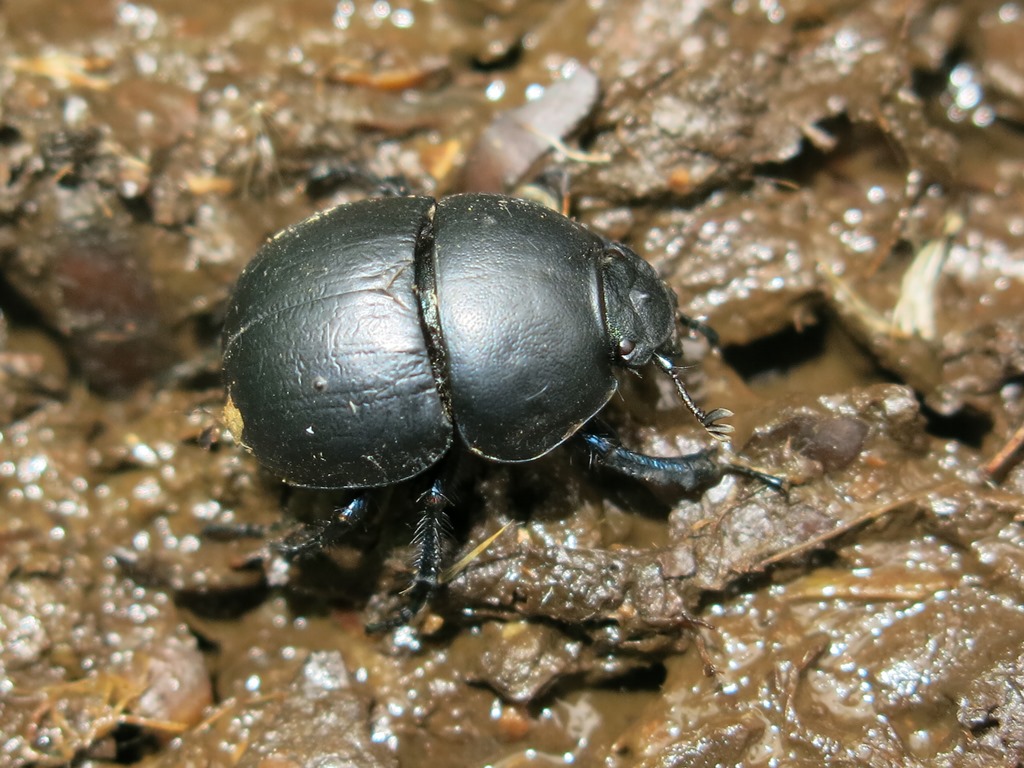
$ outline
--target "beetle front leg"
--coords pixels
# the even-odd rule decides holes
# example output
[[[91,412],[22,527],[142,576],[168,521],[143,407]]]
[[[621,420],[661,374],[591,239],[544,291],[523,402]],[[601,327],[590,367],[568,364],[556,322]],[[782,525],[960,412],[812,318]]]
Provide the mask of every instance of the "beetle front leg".
[[[686,491],[692,491],[715,485],[725,473],[736,474],[754,478],[783,493],[788,492],[789,484],[784,478],[766,473],[742,463],[717,461],[714,448],[685,455],[672,457],[656,457],[635,452],[623,447],[607,426],[594,420],[577,434],[576,439],[584,448],[594,462],[626,476],[652,483],[676,485]]]
[[[634,452],[622,446],[618,439],[595,429],[591,423],[577,434],[577,440],[581,442],[594,462],[626,476],[652,483],[676,485],[687,492],[714,485],[722,478],[723,466],[713,458],[715,451],[711,449],[674,457],[656,457]]]
[[[446,493],[451,477],[451,471],[444,471],[418,501],[422,510],[414,538],[416,550],[415,565],[415,575],[411,584],[402,594],[404,602],[394,614],[387,618],[367,625],[365,630],[371,634],[393,629],[409,623],[431,598],[440,584],[445,537],[448,529],[448,521],[446,513],[452,502]]]

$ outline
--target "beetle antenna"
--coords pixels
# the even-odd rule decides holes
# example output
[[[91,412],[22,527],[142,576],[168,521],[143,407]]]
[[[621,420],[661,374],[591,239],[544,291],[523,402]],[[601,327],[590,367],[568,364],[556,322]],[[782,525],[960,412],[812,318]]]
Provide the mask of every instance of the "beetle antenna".
[[[734,416],[733,412],[724,408],[718,408],[708,412],[703,411],[692,399],[679,374],[679,368],[668,355],[658,352],[654,352],[653,359],[656,365],[670,377],[674,383],[677,391],[684,403],[710,435],[720,441],[726,441],[733,430],[732,425],[720,423],[720,420]]]
[[[677,317],[682,326],[690,331],[700,334],[705,338],[712,349],[721,349],[720,337],[717,332],[706,323],[701,320],[684,313],[679,313]]]

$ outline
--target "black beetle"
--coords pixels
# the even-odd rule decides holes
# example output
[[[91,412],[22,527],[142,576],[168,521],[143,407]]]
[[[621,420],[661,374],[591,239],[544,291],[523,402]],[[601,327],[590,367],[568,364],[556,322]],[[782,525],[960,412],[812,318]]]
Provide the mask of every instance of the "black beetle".
[[[596,461],[624,474],[692,489],[718,481],[723,468],[708,451],[662,459],[631,452],[589,424],[616,391],[615,367],[637,369],[652,363],[671,376],[681,397],[711,434],[721,438],[731,428],[717,422],[731,413],[722,408],[705,414],[690,399],[675,369],[680,352],[675,295],[636,253],[539,204],[501,195],[465,194],[436,198],[413,196],[369,199],[320,212],[272,237],[243,271],[228,306],[223,334],[227,428],[265,467],[292,486],[327,489],[368,489],[404,481],[440,463],[456,443],[499,463],[537,459],[576,434]],[[379,628],[404,624],[422,607],[439,581],[445,498],[442,474],[423,498],[424,514],[417,537],[417,573],[405,606]],[[338,514],[337,525],[347,527],[367,508],[363,494]]]

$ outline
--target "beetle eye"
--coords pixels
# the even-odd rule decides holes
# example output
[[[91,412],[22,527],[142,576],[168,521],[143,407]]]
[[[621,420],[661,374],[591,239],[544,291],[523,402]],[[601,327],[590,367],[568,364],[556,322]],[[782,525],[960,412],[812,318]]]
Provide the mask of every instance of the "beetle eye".
[[[626,359],[636,350],[636,343],[630,339],[621,339],[617,345],[617,354],[621,359]]]

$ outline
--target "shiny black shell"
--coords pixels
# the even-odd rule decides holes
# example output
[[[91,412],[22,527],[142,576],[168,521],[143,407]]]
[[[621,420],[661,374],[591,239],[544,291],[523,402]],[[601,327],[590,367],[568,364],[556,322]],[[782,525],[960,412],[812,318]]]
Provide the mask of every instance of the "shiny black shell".
[[[568,438],[605,405],[615,390],[611,348],[603,317],[600,261],[606,243],[587,229],[538,204],[498,195],[468,194],[441,198],[399,197],[368,200],[329,209],[288,228],[269,240],[241,275],[227,310],[223,338],[228,427],[259,461],[290,484],[318,488],[354,488],[386,485],[412,477],[436,463],[452,445],[455,433],[470,450],[495,461],[516,462],[537,458]]]

